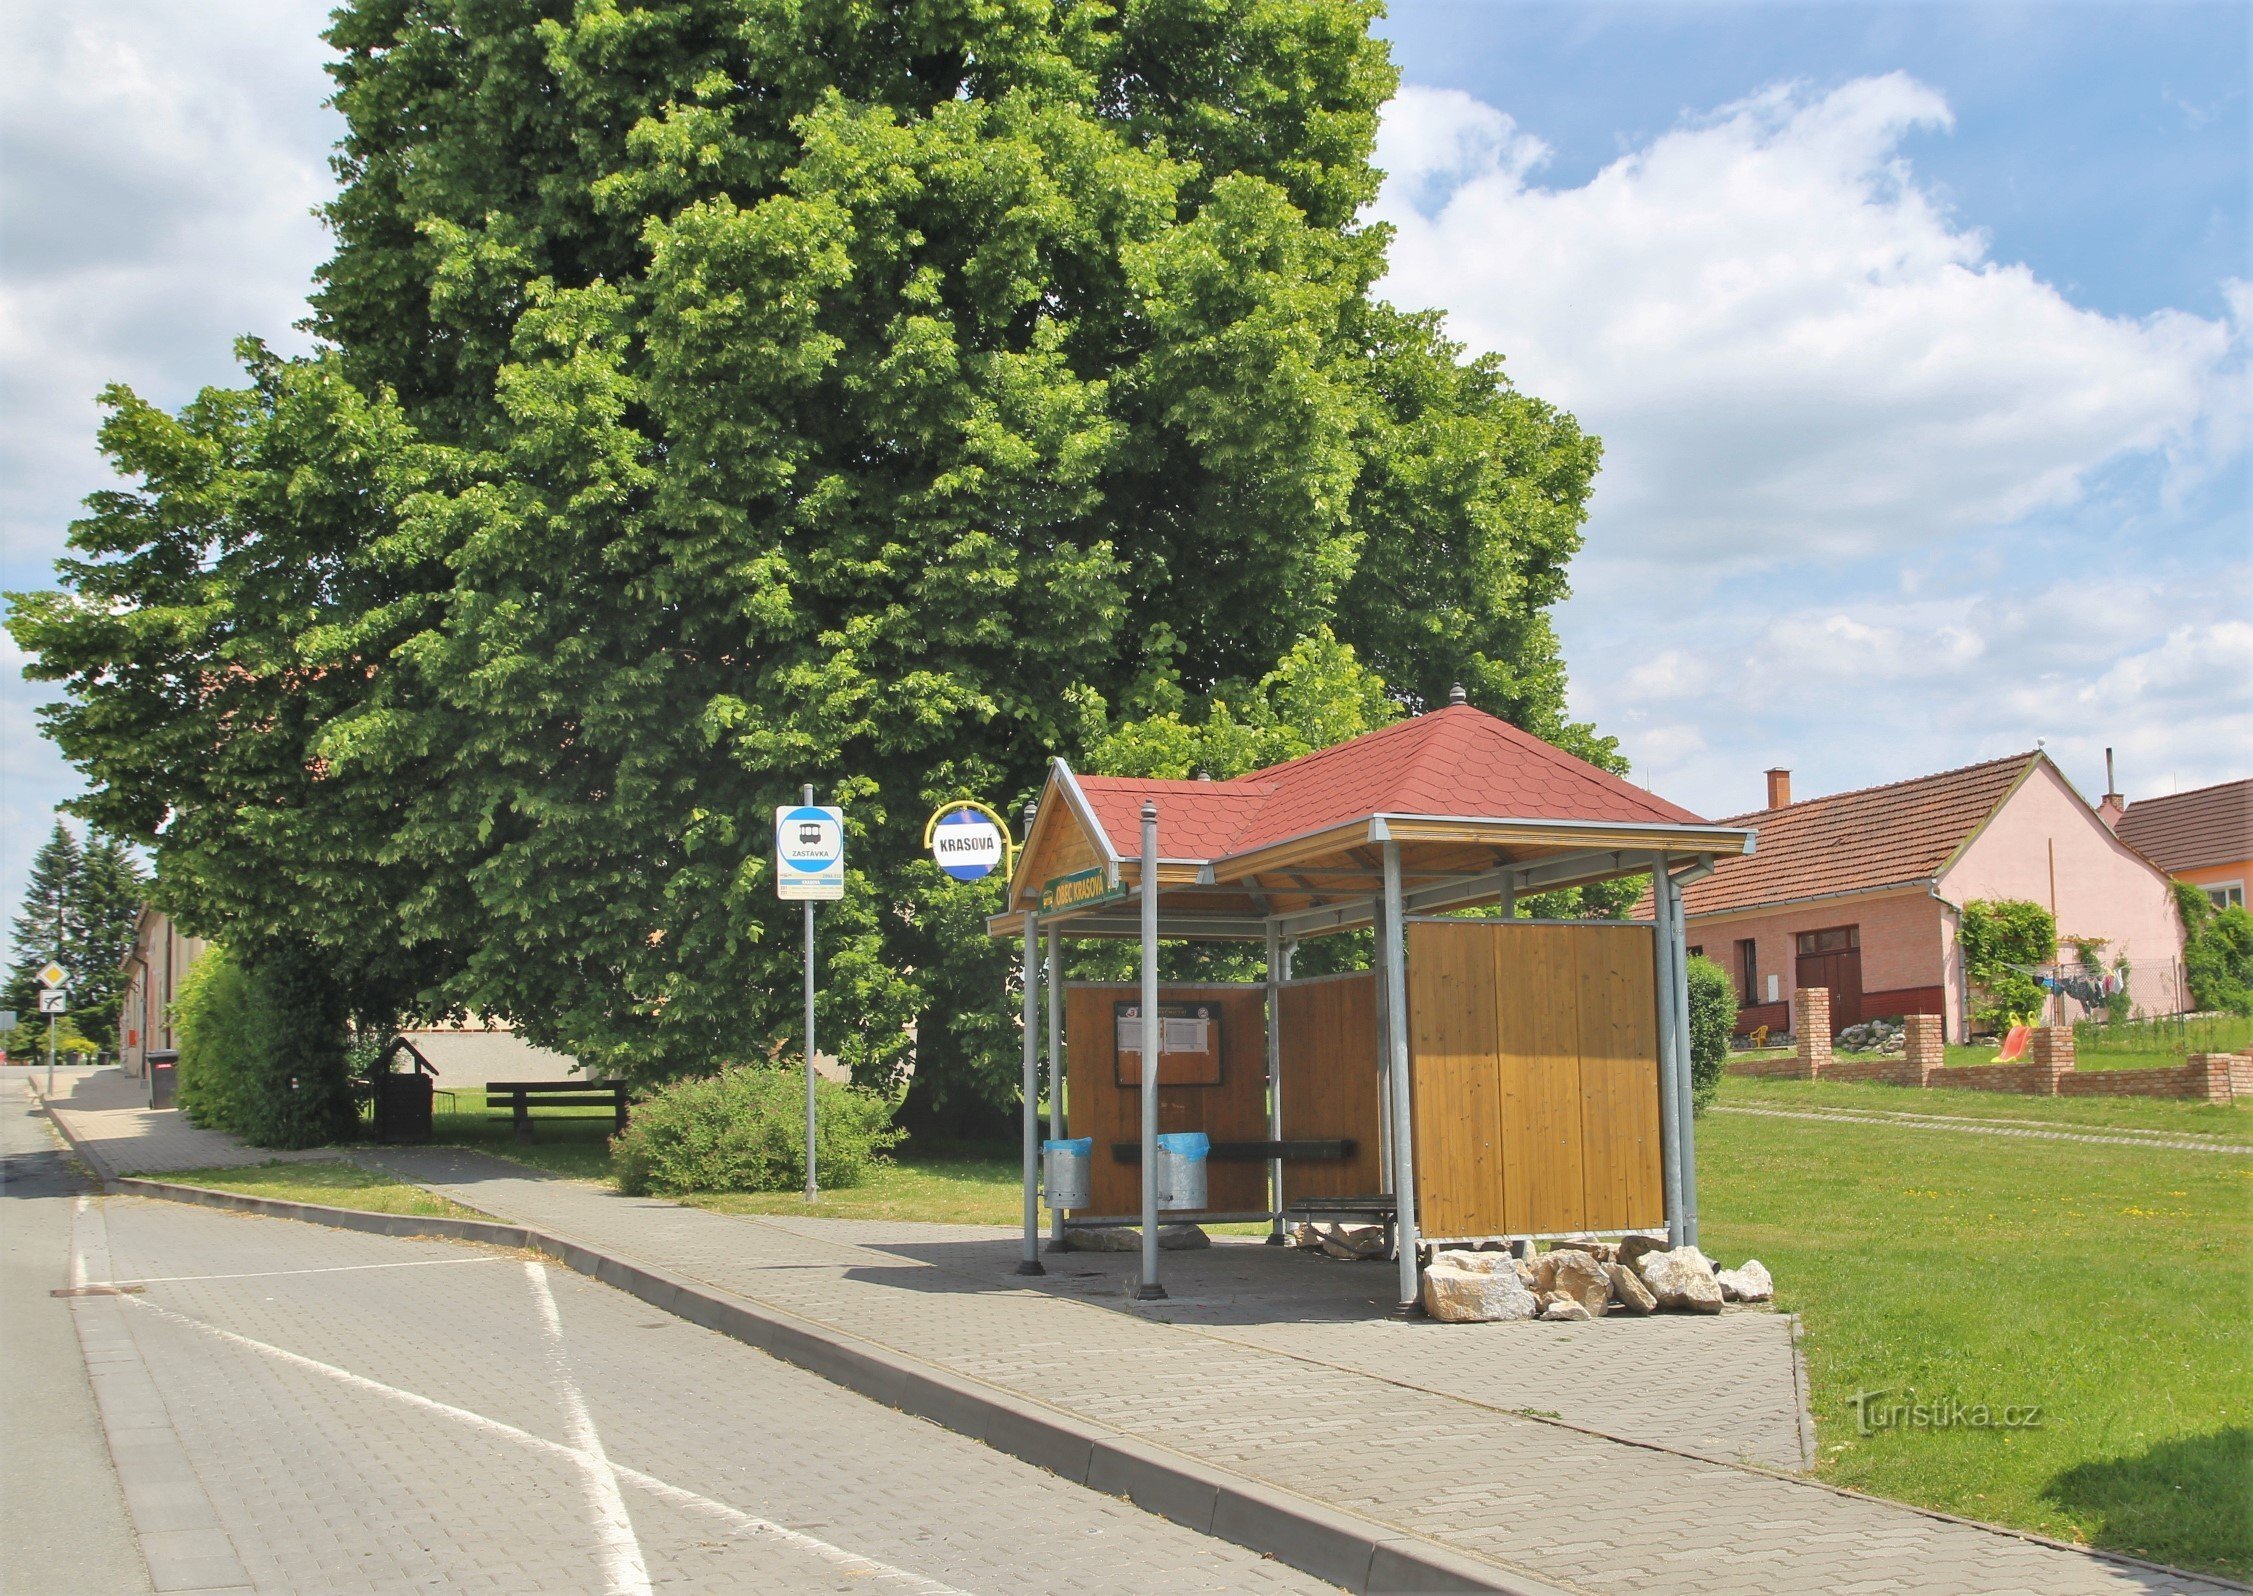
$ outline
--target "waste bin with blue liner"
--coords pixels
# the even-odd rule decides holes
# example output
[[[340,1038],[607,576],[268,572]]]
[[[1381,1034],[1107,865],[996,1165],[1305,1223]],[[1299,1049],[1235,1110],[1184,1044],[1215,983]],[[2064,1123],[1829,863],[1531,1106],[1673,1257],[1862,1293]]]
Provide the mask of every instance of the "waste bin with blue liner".
[[[1163,1133],[1157,1136],[1157,1201],[1161,1210],[1200,1210],[1207,1207],[1207,1167],[1211,1144],[1209,1136],[1204,1132]]]
[[[1091,1166],[1093,1138],[1047,1139],[1044,1144],[1044,1183],[1047,1205],[1052,1211],[1084,1210],[1091,1204]]]

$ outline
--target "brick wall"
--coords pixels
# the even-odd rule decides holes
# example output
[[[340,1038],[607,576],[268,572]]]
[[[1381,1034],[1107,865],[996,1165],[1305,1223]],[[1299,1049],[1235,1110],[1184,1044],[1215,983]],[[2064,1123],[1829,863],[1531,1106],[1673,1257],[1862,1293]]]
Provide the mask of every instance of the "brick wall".
[[[1843,1082],[2049,1096],[2142,1096],[2226,1103],[2238,1098],[2253,1099],[2253,1054],[2196,1054],[2176,1068],[2080,1072],[2076,1069],[2074,1036],[2071,1027],[2036,1027],[2023,1060],[2010,1064],[1946,1067],[1943,1046],[1943,1020],[1937,1015],[1913,1015],[1905,1017],[1905,1058],[1836,1060],[1830,1036],[1830,994],[1825,988],[1796,989],[1792,1006],[1802,1020],[1793,1057],[1742,1060],[1729,1065],[1729,1073],[1740,1077],[1818,1079]]]
[[[2199,1100],[2223,1104],[2239,1097],[2253,1097],[2253,1055],[2194,1054],[2181,1067],[2082,1072],[2067,1075],[2060,1083],[2064,1095],[2116,1095]]]

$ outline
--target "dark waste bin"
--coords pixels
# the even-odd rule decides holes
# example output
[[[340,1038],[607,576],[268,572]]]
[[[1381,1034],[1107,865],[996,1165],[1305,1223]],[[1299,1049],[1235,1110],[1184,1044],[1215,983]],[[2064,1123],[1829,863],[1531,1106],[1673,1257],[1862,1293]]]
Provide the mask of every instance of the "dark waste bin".
[[[433,1134],[433,1079],[427,1074],[418,1071],[394,1072],[388,1070],[373,1076],[373,1134],[376,1141],[388,1143],[428,1142]]]
[[[176,1050],[149,1051],[146,1055],[148,1079],[149,1106],[154,1109],[169,1109],[175,1107],[178,1055]]]

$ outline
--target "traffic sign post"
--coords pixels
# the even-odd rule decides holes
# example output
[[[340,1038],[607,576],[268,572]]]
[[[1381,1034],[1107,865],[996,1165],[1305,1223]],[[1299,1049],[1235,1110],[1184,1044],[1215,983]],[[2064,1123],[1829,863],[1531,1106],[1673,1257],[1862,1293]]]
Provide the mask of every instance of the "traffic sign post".
[[[776,809],[777,895],[784,901],[802,901],[804,908],[805,1175],[804,1198],[810,1202],[818,1198],[815,1051],[814,902],[835,901],[843,896],[844,846],[841,808],[813,805],[814,786],[806,784],[801,805]]]
[[[39,1012],[48,1019],[46,1095],[53,1097],[56,1059],[56,1031],[57,1017],[67,1012],[68,989],[58,981],[67,977],[56,964],[51,963],[39,972],[43,984],[39,993]],[[59,979],[49,981],[50,974]]]

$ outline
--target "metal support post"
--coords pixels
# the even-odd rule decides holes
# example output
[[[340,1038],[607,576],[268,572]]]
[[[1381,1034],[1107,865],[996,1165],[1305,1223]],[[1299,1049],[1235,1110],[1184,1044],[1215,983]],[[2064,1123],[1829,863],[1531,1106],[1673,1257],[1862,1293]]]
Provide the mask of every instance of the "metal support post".
[[[814,902],[809,899],[803,903],[804,946],[803,965],[804,991],[803,995],[805,1047],[805,1201],[812,1202],[818,1198],[817,1155],[815,989],[815,923]],[[814,787],[809,783],[803,786],[802,802],[810,807],[814,800]]]
[[[1419,1301],[1418,1232],[1414,1179],[1408,1047],[1407,998],[1404,963],[1404,919],[1399,843],[1389,839],[1383,843],[1384,913],[1380,953],[1386,977],[1387,1044],[1391,1091],[1394,1191],[1398,1224],[1399,1301],[1402,1313],[1414,1311]]]
[[[1652,855],[1654,993],[1658,1044],[1658,1090],[1662,1139],[1663,1198],[1669,1247],[1684,1245],[1681,1164],[1680,1100],[1675,1079],[1676,1055],[1674,1044],[1675,1013],[1671,999],[1674,959],[1666,888],[1668,859],[1665,855]]]
[[[1157,1135],[1161,1028],[1158,1022],[1158,809],[1147,800],[1140,811],[1142,832],[1139,886],[1141,915],[1140,1034],[1141,1254],[1141,1278],[1134,1294],[1137,1300],[1159,1300],[1168,1296],[1159,1278],[1156,1139]]]
[[[1679,1097],[1677,1120],[1680,1144],[1679,1172],[1684,1245],[1697,1246],[1699,1231],[1696,1179],[1694,1111],[1694,1083],[1687,990],[1686,910],[1682,885],[1670,875],[1665,878],[1665,889],[1671,905],[1672,947],[1675,976],[1671,994],[1675,1015],[1676,1080]]]
[[[1283,1137],[1280,1072],[1280,1005],[1283,964],[1282,940],[1279,926],[1271,919],[1266,926],[1266,1060],[1268,1103],[1268,1137],[1278,1143]],[[1266,1244],[1278,1246],[1285,1244],[1283,1209],[1284,1200],[1282,1159],[1278,1156],[1269,1160],[1269,1202],[1274,1214]]]
[[[47,1067],[46,1096],[51,1100],[55,1092],[56,1036],[56,1017],[51,1013],[48,1017],[47,1034]]]
[[[1038,1257],[1039,1086],[1040,951],[1038,916],[1028,912],[1025,922],[1022,961],[1022,1154],[1023,1158],[1022,1255],[1015,1272],[1021,1275],[1043,1275],[1047,1272]]]
[[[1048,1078],[1049,1084],[1048,1132],[1051,1139],[1062,1139],[1065,1134],[1064,1097],[1065,1077],[1063,1009],[1064,985],[1060,933],[1051,927],[1047,932],[1046,987]],[[1064,1215],[1051,1205],[1051,1250],[1061,1250],[1064,1234]]]

